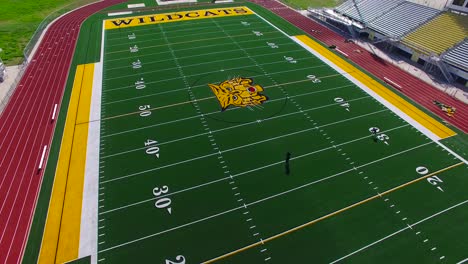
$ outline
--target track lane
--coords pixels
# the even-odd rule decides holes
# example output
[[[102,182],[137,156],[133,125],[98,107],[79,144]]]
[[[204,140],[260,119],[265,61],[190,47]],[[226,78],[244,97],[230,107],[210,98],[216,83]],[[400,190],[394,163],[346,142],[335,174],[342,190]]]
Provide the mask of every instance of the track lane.
[[[123,0],[110,0],[96,3],[74,11],[62,17],[51,25],[44,37],[9,103],[0,117],[0,132],[3,136],[0,142],[0,151],[4,154],[0,162],[1,179],[0,184],[0,191],[6,194],[0,208],[0,223],[1,229],[0,251],[7,254],[0,254],[0,263],[20,263],[22,257],[34,210],[37,200],[44,171],[38,173],[37,168],[44,144],[50,146],[56,124],[49,121],[55,102],[60,107],[81,23],[92,14],[108,6],[123,2]]]

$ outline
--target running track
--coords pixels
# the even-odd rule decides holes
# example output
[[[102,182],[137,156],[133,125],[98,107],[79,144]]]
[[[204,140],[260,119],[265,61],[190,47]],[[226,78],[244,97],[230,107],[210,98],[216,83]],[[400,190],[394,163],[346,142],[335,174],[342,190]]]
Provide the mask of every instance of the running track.
[[[28,66],[15,92],[0,117],[0,192],[2,199],[0,199],[0,263],[17,263],[21,262],[41,184],[43,175],[43,171],[38,172],[38,167],[44,146],[47,145],[49,151],[55,126],[51,120],[54,104],[60,107],[63,94],[80,27],[83,21],[92,14],[106,7],[126,1],[124,0],[105,0],[76,10],[62,17],[51,25],[41,42],[34,56]]]
[[[47,145],[49,149],[55,125],[50,120],[55,103],[60,106],[62,98],[81,23],[90,15],[108,6],[126,1],[124,0],[106,0],[74,11],[57,20],[47,31],[16,90],[0,117],[0,183],[0,192],[2,196],[0,203],[0,263],[20,263],[28,234],[44,171],[37,171],[43,147]],[[328,45],[334,44],[349,55],[350,59],[380,78],[386,77],[403,85],[402,91],[414,100],[443,118],[448,119],[439,109],[432,104],[432,100],[436,99],[457,108],[456,117],[447,120],[467,133],[468,130],[468,112],[467,106],[403,71],[374,57],[368,52],[356,54],[352,51],[361,48],[354,44],[344,44],[344,37],[286,7],[275,1],[254,1],[271,10]]]
[[[345,37],[314,21],[306,17],[292,9],[274,0],[249,0],[270,10],[327,45],[336,45],[342,51],[349,55],[349,59],[383,81],[385,77],[402,86],[401,92],[416,102],[466,133],[468,133],[468,106],[462,102],[451,97],[443,92],[395,66],[379,58],[375,58],[371,53],[365,50],[356,44],[344,42]],[[454,117],[449,117],[436,106],[432,103],[433,99],[454,107],[457,109]],[[353,51],[357,49],[362,50],[364,53],[357,53]]]

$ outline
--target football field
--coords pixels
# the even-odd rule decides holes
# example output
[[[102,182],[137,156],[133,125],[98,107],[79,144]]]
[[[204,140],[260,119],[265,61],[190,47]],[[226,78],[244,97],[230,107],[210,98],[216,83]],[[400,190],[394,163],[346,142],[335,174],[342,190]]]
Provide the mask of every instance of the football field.
[[[350,72],[340,71],[299,43],[301,38],[288,35],[259,15],[241,6],[225,16],[132,26],[120,26],[104,30],[101,111],[100,123],[98,217],[98,263],[417,263],[458,263],[467,259],[468,237],[466,222],[468,215],[468,167],[464,160],[432,138],[415,122],[402,117],[401,111],[384,103],[373,92],[354,81]],[[184,16],[173,13],[172,20]]]

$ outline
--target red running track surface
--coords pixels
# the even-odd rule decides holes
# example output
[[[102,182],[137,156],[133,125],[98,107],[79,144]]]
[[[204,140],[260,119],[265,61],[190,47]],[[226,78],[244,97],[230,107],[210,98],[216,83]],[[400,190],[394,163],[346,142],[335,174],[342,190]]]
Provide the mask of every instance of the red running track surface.
[[[308,18],[277,1],[271,0],[249,0],[270,10],[327,45],[333,45],[337,46],[339,50],[347,54],[349,59],[377,77],[384,80],[384,76],[403,87],[398,90],[419,104],[466,133],[468,133],[468,105],[456,99],[428,84],[407,72],[373,55],[356,44],[343,42],[346,38],[332,30]],[[449,117],[436,106],[432,101],[435,100],[454,107],[457,109],[454,117]],[[362,53],[353,52],[358,49],[362,51]]]
[[[0,192],[1,196],[0,203],[0,263],[17,263],[21,262],[29,231],[43,176],[43,171],[37,171],[44,146],[48,146],[46,161],[56,123],[50,122],[55,103],[60,108],[66,82],[75,48],[80,26],[85,19],[94,13],[106,7],[126,1],[124,0],[104,0],[78,9],[63,16],[52,24],[45,34],[15,91],[0,117]]]

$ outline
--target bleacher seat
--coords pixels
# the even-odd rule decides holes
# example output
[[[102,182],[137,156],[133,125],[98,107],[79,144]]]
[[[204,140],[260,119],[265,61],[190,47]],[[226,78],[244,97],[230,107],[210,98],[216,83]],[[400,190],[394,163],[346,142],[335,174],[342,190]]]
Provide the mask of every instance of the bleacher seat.
[[[447,63],[459,68],[464,69],[462,70],[468,71],[468,39],[465,39],[462,43],[451,49],[446,53],[442,56],[444,61]]]
[[[408,32],[423,24],[434,17],[440,13],[440,11],[436,9],[414,3],[406,1],[404,2],[380,17],[372,21],[369,25],[370,28],[384,35],[394,38],[400,38]]]
[[[438,55],[462,41],[468,36],[468,16],[458,15],[453,13],[445,12],[420,27],[403,38],[403,43],[408,46],[422,53],[429,55]]]
[[[405,0],[384,0],[386,1],[378,0],[348,0],[341,5],[336,8],[335,11],[349,17],[362,23],[368,23],[388,12],[401,4],[405,2]]]

